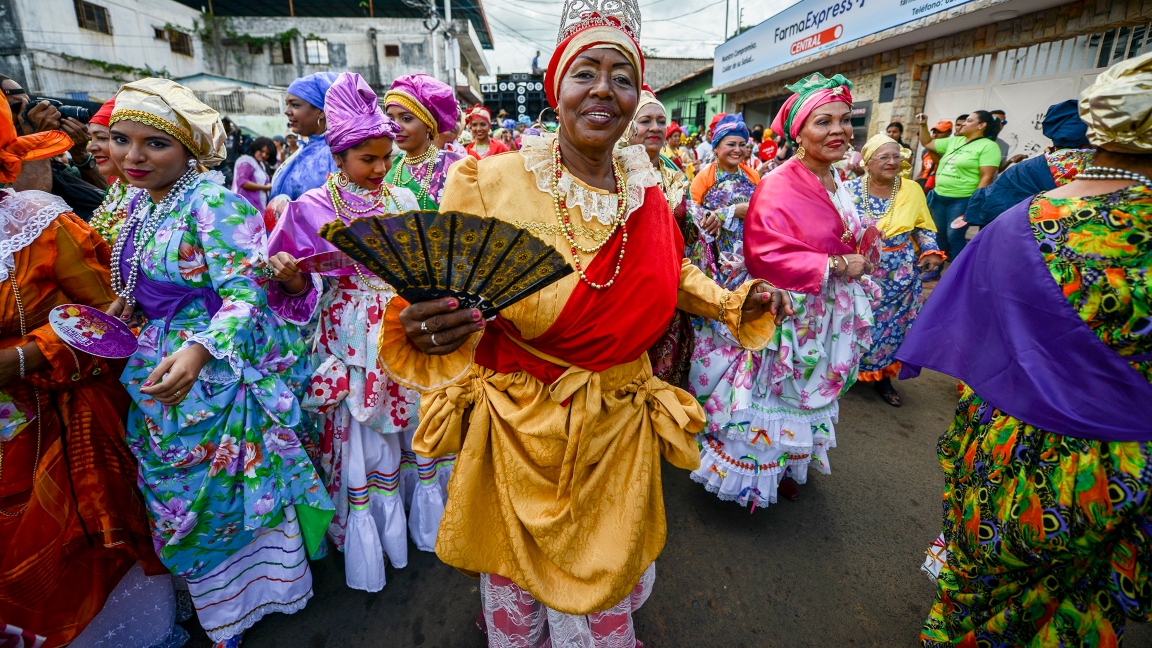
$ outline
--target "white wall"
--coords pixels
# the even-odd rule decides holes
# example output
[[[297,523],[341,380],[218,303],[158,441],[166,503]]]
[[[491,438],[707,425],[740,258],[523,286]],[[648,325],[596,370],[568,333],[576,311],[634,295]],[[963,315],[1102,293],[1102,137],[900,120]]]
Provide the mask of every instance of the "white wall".
[[[156,39],[154,29],[170,24],[192,33],[200,12],[170,0],[90,0],[108,10],[112,35],[80,28],[72,0],[15,0],[12,5],[29,54],[24,70],[31,90],[48,94],[75,91],[91,91],[94,98],[105,99],[99,93],[113,94],[120,82],[109,76],[122,76],[121,82],[134,79],[138,74],[110,72],[93,65],[65,58],[61,54],[139,68],[147,67],[157,71],[165,70],[174,78],[204,71],[202,45],[195,35],[191,36],[193,53],[191,57],[172,52],[168,41]]]

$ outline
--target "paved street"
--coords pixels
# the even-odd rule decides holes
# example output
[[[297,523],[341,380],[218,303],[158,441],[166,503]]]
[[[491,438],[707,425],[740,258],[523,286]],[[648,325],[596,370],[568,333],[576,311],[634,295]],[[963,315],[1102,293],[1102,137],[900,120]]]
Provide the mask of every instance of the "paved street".
[[[921,622],[931,603],[934,587],[919,570],[925,547],[939,532],[941,473],[935,459],[935,443],[950,417],[956,396],[954,380],[928,371],[921,379],[899,385],[905,404],[900,410],[885,405],[869,388],[857,386],[843,399],[837,446],[831,453],[832,476],[813,474],[796,502],[785,501],[751,515],[742,507],[715,499],[681,471],[665,465],[664,480],[669,532],[668,546],[657,563],[656,591],[636,616],[639,637],[651,648],[702,646],[814,646],[915,647]],[[413,548],[407,569],[389,572],[385,591],[375,595],[346,589],[338,556],[314,565],[316,596],[304,611],[292,616],[270,616],[248,632],[245,647],[378,647],[481,648],[485,640],[473,623],[479,609],[477,583]],[[1152,646],[1152,627],[1130,625],[1126,646]]]

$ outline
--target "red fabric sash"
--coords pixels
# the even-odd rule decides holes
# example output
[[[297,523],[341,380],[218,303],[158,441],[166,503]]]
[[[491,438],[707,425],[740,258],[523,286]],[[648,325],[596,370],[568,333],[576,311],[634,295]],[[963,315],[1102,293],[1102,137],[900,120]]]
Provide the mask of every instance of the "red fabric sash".
[[[792,158],[765,176],[754,192],[745,219],[744,252],[746,266],[751,276],[766,280],[783,289],[811,294],[819,294],[830,254],[854,254],[854,246],[840,240],[846,227],[820,181],[796,159]]]
[[[649,187],[644,203],[627,221],[628,242],[619,277],[609,289],[597,290],[580,281],[569,297],[557,320],[539,337],[524,342],[515,324],[498,315],[488,328],[477,349],[475,362],[500,374],[523,370],[547,385],[552,384],[566,369],[538,357],[520,346],[512,338],[520,340],[537,350],[581,368],[597,372],[639,358],[664,332],[675,310],[684,246],[682,237],[659,187]],[[602,284],[610,280],[614,273],[622,239],[618,232],[596,255],[585,271],[591,281]]]

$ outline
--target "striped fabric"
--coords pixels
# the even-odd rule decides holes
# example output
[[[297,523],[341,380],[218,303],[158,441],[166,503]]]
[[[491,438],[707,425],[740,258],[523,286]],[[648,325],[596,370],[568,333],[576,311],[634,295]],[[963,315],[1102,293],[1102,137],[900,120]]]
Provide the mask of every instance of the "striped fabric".
[[[219,642],[242,633],[266,615],[275,612],[290,614],[302,609],[312,595],[312,579],[294,506],[285,507],[284,519],[277,527],[258,532],[253,542],[234,554],[201,579],[188,579],[188,586],[201,624],[212,641]]]
[[[397,495],[399,491],[399,480],[400,470],[389,473],[383,473],[379,471],[367,472],[366,485],[358,488],[348,485],[348,499],[350,508],[354,510],[361,510],[369,508],[369,497],[371,493],[375,493],[390,497]]]
[[[441,469],[450,469],[454,464],[456,455],[433,459],[421,457],[408,450],[402,450],[401,462],[400,466],[401,470],[416,470],[421,484],[430,484],[438,481],[438,474]]]

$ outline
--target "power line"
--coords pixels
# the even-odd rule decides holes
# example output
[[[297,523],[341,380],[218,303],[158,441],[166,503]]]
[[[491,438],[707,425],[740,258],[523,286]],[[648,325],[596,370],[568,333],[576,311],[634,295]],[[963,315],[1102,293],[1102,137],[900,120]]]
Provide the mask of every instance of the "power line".
[[[695,10],[679,15],[668,18],[654,19],[646,21],[646,23],[661,22],[668,22],[691,15],[698,13],[713,6],[726,2],[728,0],[717,0],[717,1],[701,7]]]

